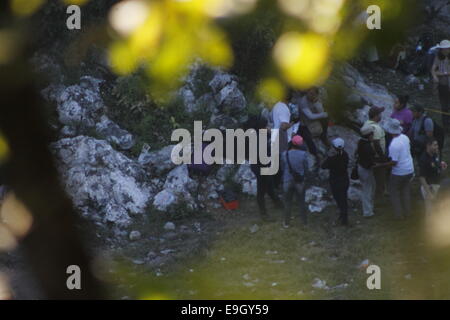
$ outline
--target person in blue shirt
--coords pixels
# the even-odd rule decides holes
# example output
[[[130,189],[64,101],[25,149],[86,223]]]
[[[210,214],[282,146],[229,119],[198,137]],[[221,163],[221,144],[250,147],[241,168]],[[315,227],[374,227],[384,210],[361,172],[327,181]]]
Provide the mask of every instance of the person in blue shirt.
[[[299,197],[300,207],[300,211],[299,215],[302,223],[306,224],[307,220],[306,216],[305,195],[305,176],[308,171],[307,153],[303,149],[303,137],[297,135],[292,138],[291,144],[291,148],[283,153],[281,157],[282,178],[285,207],[285,213],[283,225],[284,228],[289,228],[291,217],[292,201],[295,193]]]

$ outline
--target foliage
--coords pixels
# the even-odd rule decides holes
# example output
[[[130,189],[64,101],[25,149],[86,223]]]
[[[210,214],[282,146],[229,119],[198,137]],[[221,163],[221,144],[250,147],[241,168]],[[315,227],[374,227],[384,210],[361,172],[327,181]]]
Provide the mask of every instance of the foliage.
[[[112,96],[116,99],[117,103],[123,107],[126,108],[125,112],[128,112],[142,114],[145,107],[148,107],[152,103],[147,91],[146,85],[146,81],[138,74],[133,74],[131,75],[117,78],[116,83],[111,92]]]

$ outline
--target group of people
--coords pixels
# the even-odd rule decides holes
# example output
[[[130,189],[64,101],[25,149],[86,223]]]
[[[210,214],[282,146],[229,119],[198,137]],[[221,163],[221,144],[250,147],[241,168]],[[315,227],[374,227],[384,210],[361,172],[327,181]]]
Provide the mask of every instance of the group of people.
[[[332,141],[328,141],[328,115],[324,110],[319,93],[319,88],[313,87],[302,94],[298,93],[291,94],[286,101],[275,104],[270,114],[269,121],[261,116],[256,129],[272,128],[271,141],[278,139],[281,165],[280,174],[274,177],[260,175],[259,164],[252,165],[252,170],[257,177],[257,199],[261,214],[264,219],[269,219],[265,205],[264,197],[267,193],[284,212],[283,227],[290,227],[293,195],[297,195],[300,203],[300,220],[303,224],[307,223],[305,199],[305,185],[312,173],[307,160],[307,151],[314,156],[322,169],[329,170],[329,182],[332,194],[339,209],[338,222],[343,225],[348,225],[348,208],[347,195],[351,179],[360,180],[362,186],[361,199],[363,217],[374,217],[376,202],[384,202],[385,196],[390,196],[394,215],[398,219],[407,218],[411,213],[411,183],[416,175],[415,162],[419,169],[418,176],[427,214],[431,214],[441,181],[443,171],[447,169],[447,164],[441,160],[445,134],[445,130],[429,117],[422,106],[408,107],[409,96],[400,96],[396,98],[393,112],[382,127],[381,122],[385,108],[374,106],[370,108],[368,119],[360,129],[361,136],[356,149],[354,167],[350,170],[350,158],[345,149],[345,140],[336,136]],[[450,77],[450,41],[444,40],[439,44],[430,73],[438,88],[442,112],[442,120],[444,128],[449,129]],[[330,150],[325,158],[320,157],[313,138],[319,138]],[[283,202],[278,196],[275,191],[276,186],[282,186]]]

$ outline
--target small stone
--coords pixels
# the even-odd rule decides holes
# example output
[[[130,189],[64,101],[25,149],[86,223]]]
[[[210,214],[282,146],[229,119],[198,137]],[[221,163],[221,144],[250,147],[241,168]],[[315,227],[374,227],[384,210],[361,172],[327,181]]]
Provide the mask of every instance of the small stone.
[[[251,233],[255,233],[259,231],[259,226],[255,224],[256,225],[251,226],[249,229]]]
[[[243,279],[248,281],[252,278],[247,274],[244,274],[242,277]]]
[[[308,261],[308,258],[304,257],[301,257],[300,260],[304,262]]]
[[[348,287],[349,285],[346,283],[342,283],[344,284],[340,284],[332,288],[333,289],[344,289]]]
[[[315,278],[313,283],[312,286],[314,288],[318,289],[329,290],[329,287],[326,285],[326,281],[319,279],[320,278]]]
[[[278,283],[274,282],[273,282],[271,286],[274,287],[278,285]]]
[[[412,275],[410,274],[408,274],[403,277],[407,280],[411,280],[412,279]]]
[[[136,259],[132,261],[133,263],[137,265],[141,265],[144,264],[144,261],[139,259]]]
[[[226,261],[226,258],[225,257],[221,257],[220,260],[221,261]]]
[[[129,235],[129,239],[132,241],[136,241],[140,239],[141,239],[141,233],[138,231],[131,231]]]
[[[367,259],[363,260],[359,265],[358,268],[363,270],[367,269],[367,266],[368,268],[370,261],[369,263],[369,259]]]
[[[267,255],[276,255],[279,253],[276,251],[271,251],[269,250],[264,253]]]
[[[255,284],[251,282],[245,282],[242,284],[246,287],[254,287]]]
[[[175,252],[175,250],[171,249],[164,249],[166,250],[162,250],[161,253],[161,254],[166,255],[170,254],[171,253]]]
[[[172,231],[176,229],[176,228],[175,224],[171,222],[167,222],[164,226],[164,229],[168,231]]]

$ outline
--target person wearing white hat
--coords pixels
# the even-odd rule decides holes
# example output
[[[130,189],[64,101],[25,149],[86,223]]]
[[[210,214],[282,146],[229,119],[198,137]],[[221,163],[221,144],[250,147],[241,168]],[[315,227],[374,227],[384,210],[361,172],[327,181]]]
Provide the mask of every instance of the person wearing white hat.
[[[442,112],[449,113],[450,111],[450,40],[443,40],[439,45],[437,54],[435,58],[433,66],[431,71],[434,83],[437,84],[440,103]],[[443,113],[442,118],[443,126],[447,129],[450,125],[450,119],[449,115]]]
[[[330,170],[329,181],[332,193],[339,209],[339,213],[338,222],[344,226],[348,225],[348,196],[349,182],[350,184],[348,173],[349,157],[347,153],[344,149],[345,143],[342,138],[337,138],[332,141],[333,148],[325,160],[322,165],[322,169]]]
[[[406,135],[402,134],[403,129],[400,123],[397,119],[389,119],[385,126],[386,131],[393,137],[389,147],[389,156],[391,159],[390,165],[392,168],[390,180],[390,193],[394,211],[395,218],[404,218],[410,215],[411,211],[410,184],[414,176],[414,166],[411,151],[410,139]]]

